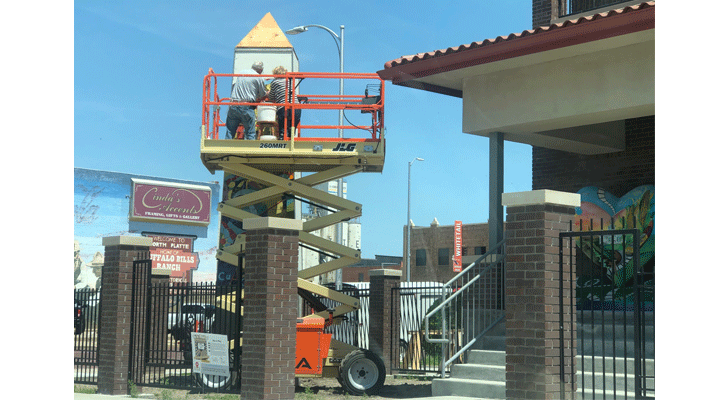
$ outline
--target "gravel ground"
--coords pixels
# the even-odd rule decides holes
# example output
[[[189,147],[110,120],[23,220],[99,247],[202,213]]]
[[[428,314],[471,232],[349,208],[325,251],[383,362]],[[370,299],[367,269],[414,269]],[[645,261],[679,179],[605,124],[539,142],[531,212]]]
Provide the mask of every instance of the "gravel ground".
[[[335,378],[299,378],[299,385],[296,389],[295,400],[352,400],[359,399],[382,400],[407,399],[431,396],[431,381],[422,378],[394,377],[387,376],[385,385],[379,395],[362,397],[349,395],[344,392]],[[183,390],[177,390],[146,387],[140,390],[139,398],[169,400],[234,400],[239,399],[240,395],[217,393],[196,393]],[[77,389],[82,385],[76,385]]]

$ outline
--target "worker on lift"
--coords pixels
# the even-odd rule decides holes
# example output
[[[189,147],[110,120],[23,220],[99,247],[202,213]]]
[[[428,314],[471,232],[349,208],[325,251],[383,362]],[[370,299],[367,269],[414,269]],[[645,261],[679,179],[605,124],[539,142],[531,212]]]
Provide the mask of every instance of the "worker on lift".
[[[274,79],[270,85],[269,98],[269,102],[283,104],[285,103],[285,89],[287,84],[288,103],[296,103],[297,99],[295,93],[295,89],[292,85],[292,79],[288,79],[286,83],[284,78],[279,77]],[[277,106],[276,115],[279,131],[279,139],[284,140],[284,127],[287,126],[287,136],[291,138],[292,134],[291,128],[294,120],[295,132],[300,122],[301,113],[301,109],[295,109],[293,120],[292,115],[292,109],[288,108],[286,110],[284,105]],[[273,75],[284,75],[288,71],[282,66],[278,66],[273,71]],[[285,116],[287,121],[285,126]]]
[[[226,119],[226,124],[227,130],[226,139],[231,139],[236,138],[237,129],[241,123],[244,129],[244,139],[249,140],[256,140],[255,113],[256,106],[248,105],[230,105]],[[268,96],[264,81],[261,77],[247,76],[236,77],[232,84],[231,99],[232,102],[258,103]],[[262,61],[257,61],[252,64],[251,69],[241,71],[240,74],[245,75],[262,74],[264,68]]]

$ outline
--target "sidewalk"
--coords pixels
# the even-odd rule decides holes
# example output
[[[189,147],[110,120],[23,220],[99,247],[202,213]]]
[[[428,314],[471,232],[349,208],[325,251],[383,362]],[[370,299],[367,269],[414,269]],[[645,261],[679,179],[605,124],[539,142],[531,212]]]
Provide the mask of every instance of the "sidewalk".
[[[133,398],[129,395],[114,395],[94,394],[78,393],[74,393],[74,400],[111,400],[128,399]],[[138,399],[154,399],[154,396],[150,394],[141,394],[136,397]]]

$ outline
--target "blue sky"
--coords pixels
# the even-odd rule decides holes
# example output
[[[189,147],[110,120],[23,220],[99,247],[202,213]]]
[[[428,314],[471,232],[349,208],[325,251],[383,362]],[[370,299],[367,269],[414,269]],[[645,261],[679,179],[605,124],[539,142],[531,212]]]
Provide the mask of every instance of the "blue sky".
[[[414,2],[415,6],[389,1],[257,1],[126,1],[108,2],[80,0],[74,4],[74,138],[73,163],[76,167],[199,181],[222,181],[222,173],[210,174],[199,160],[199,127],[201,123],[202,79],[210,67],[219,73],[231,73],[234,47],[269,11],[283,31],[299,25],[321,24],[339,33],[340,24],[345,26],[345,72],[374,72],[383,69],[384,63],[401,56],[450,47],[529,29],[531,24],[531,1],[523,0],[502,2],[459,1],[454,4],[430,1]],[[452,225],[456,219],[468,224],[488,221],[488,139],[461,133],[462,99],[386,84],[387,156],[383,173],[358,174],[348,178],[348,198],[362,204],[362,257],[371,258],[376,254],[402,255],[402,236],[407,214],[407,163],[417,157],[425,159],[412,165],[412,219],[417,226],[429,225],[435,217],[443,225]],[[301,72],[338,72],[338,54],[331,36],[323,30],[314,28],[301,35],[289,36],[300,62]],[[531,146],[505,143],[505,192],[531,190]]]

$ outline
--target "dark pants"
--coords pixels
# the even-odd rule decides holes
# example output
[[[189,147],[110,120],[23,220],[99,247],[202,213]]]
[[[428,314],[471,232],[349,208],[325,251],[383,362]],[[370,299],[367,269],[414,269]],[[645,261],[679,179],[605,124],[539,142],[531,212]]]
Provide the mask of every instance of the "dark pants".
[[[278,123],[279,129],[279,135],[280,139],[284,137],[283,131],[285,124],[285,113],[287,118],[287,122],[289,125],[287,128],[287,135],[291,137],[292,115],[292,110],[290,109],[285,110],[284,108],[277,109],[276,118]],[[297,109],[295,112],[295,116],[294,127],[297,128],[299,124],[301,115],[301,110]]]
[[[249,140],[256,140],[255,111],[252,106],[230,106],[227,114],[226,121],[227,132],[226,139],[232,139],[235,137],[237,128],[241,124],[244,128],[244,139]]]

